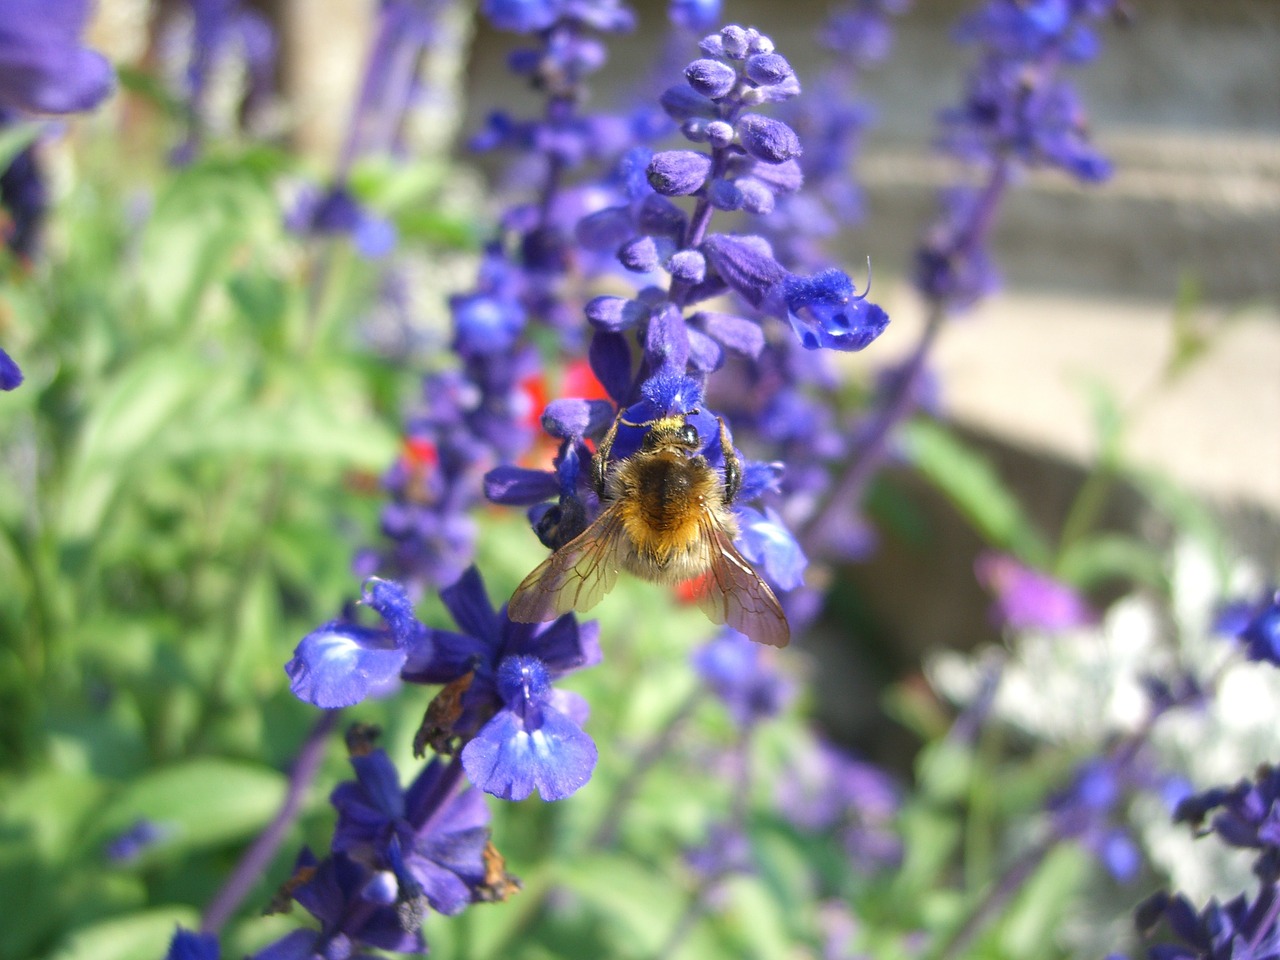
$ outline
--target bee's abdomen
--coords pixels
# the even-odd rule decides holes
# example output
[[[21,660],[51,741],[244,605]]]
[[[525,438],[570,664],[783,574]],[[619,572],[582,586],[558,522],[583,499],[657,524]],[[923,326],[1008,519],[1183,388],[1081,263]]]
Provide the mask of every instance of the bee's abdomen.
[[[662,459],[655,459],[643,465],[636,479],[635,499],[638,510],[645,523],[655,531],[673,532],[695,521],[703,492],[687,462]]]

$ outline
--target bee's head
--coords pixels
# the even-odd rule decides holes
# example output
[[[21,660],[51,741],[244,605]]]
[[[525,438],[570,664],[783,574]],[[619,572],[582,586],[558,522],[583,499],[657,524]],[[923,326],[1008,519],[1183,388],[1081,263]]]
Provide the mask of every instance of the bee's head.
[[[687,421],[684,416],[673,416],[650,421],[649,428],[642,442],[642,450],[653,451],[666,447],[676,446],[695,451],[701,444],[700,436],[695,426]]]

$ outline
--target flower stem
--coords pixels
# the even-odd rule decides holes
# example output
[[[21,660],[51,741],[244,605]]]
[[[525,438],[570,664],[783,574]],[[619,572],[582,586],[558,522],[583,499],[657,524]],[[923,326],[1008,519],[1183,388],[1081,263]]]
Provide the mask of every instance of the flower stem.
[[[665,756],[692,716],[701,698],[701,690],[694,689],[686,698],[634,761],[625,778],[614,793],[609,809],[591,841],[592,848],[602,848],[611,846],[616,842],[618,833],[625,811],[634,800],[641,784],[651,769]]]
[[[327,710],[317,719],[299,751],[290,773],[288,788],[280,810],[245,853],[228,878],[206,908],[201,924],[201,931],[216,934],[231,917],[252,890],[274,858],[287,833],[299,814],[303,798],[319,771],[328,737],[341,714],[341,710]]]

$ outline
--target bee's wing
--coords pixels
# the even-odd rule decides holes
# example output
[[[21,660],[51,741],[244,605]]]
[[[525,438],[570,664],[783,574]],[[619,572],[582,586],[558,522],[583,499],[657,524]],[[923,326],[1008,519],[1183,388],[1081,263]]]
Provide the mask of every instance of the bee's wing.
[[[615,584],[620,566],[620,552],[625,538],[621,512],[611,505],[577,537],[557,550],[529,574],[516,589],[508,605],[508,616],[512,621],[536,623],[554,619],[572,610],[584,612],[593,607]]]
[[[774,593],[734,546],[728,534],[712,515],[706,514],[700,520],[701,532],[708,546],[710,561],[707,572],[694,583],[694,596],[703,612],[716,624],[726,624],[744,634],[754,641],[777,647],[787,646],[790,638],[790,629],[784,613]]]

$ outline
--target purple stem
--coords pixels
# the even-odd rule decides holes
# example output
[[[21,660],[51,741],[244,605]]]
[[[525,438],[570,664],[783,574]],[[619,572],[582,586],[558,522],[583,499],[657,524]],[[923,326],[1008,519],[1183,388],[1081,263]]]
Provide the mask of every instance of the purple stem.
[[[897,426],[915,411],[918,382],[924,370],[927,359],[948,314],[946,300],[936,299],[930,302],[930,311],[924,330],[887,400],[878,412],[860,446],[854,453],[848,469],[801,529],[799,540],[812,554],[815,539],[831,524],[833,512],[845,504],[860,502],[870,481],[888,455],[889,442]],[[1010,161],[1002,156],[992,168],[991,176],[971,221],[955,242],[953,257],[964,257],[984,244],[995,222],[995,216],[1008,185],[1011,169]]]
[[[290,773],[288,788],[280,810],[245,853],[231,874],[205,910],[201,925],[202,932],[218,933],[259,881],[278,851],[287,833],[299,814],[303,797],[310,787],[319,771],[328,737],[341,714],[341,710],[327,710],[317,719],[299,751]]]

